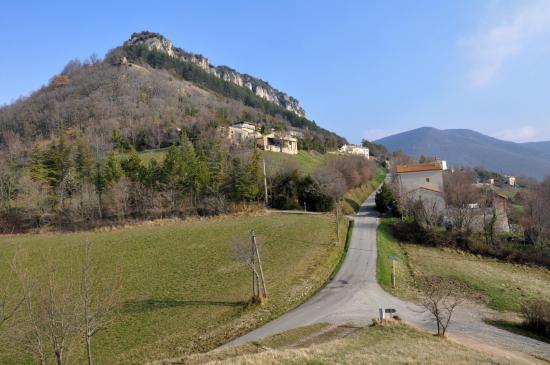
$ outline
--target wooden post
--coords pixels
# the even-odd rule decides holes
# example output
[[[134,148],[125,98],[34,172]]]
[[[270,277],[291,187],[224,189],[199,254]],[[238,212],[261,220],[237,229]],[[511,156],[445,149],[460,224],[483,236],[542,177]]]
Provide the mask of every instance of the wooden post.
[[[267,298],[267,292],[265,282],[261,260],[259,253],[258,247],[257,245],[255,232],[256,231],[252,230],[252,238],[255,251],[258,262],[260,273],[262,285],[263,293],[263,297]]]
[[[255,254],[254,245],[252,241],[251,248],[251,253],[252,271],[252,275],[253,295],[253,300],[256,301],[258,295],[257,293],[257,289],[255,267]]]
[[[396,273],[395,260],[392,259],[392,275],[391,273],[392,287],[395,288],[396,288]]]

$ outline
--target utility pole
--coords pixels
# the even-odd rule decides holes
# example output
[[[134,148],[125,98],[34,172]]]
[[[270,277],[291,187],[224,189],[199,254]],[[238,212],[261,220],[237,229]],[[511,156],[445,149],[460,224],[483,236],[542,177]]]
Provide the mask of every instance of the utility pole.
[[[263,293],[263,297],[267,298],[267,292],[265,282],[261,260],[257,244],[256,239],[255,231],[253,229],[251,232],[252,236],[252,240],[255,251],[256,256],[258,260],[258,262],[260,273],[262,285]]]
[[[265,158],[263,158],[263,172],[264,178],[265,202],[265,206],[267,209],[268,205],[268,191],[267,184],[266,167]]]
[[[336,207],[336,224],[337,242],[337,246],[340,242],[339,241],[340,234],[339,219],[339,212],[340,204],[338,200]]]
[[[253,269],[252,268],[252,273],[253,297],[254,302],[258,297],[257,290],[256,276],[255,265],[256,267],[255,258],[255,253],[254,244],[252,244],[251,247],[251,261],[252,265],[251,265]]]

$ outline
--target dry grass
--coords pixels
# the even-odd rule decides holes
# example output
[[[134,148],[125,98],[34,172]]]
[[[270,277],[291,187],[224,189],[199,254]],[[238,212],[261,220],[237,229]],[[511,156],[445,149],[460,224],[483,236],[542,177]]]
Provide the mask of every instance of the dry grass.
[[[267,349],[264,344],[270,342],[271,338],[255,344],[248,344],[236,349],[215,352],[186,359],[186,364],[379,364],[383,365],[392,364],[510,364],[513,363],[503,358],[476,351],[462,346],[450,341],[422,332],[403,324],[366,327],[342,338],[338,332],[338,328],[334,329],[332,339],[328,334],[332,331],[326,332],[313,327],[301,329],[311,336],[317,331],[319,337],[323,336],[325,340],[306,347],[295,347],[291,341],[280,341],[283,345]],[[295,337],[295,333],[288,332],[289,339]],[[287,333],[277,336],[286,337]]]

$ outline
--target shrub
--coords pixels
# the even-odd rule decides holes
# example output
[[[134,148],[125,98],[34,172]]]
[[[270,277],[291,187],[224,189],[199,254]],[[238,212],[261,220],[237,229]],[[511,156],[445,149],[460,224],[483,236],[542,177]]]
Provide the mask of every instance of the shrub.
[[[521,305],[521,312],[524,319],[524,326],[534,332],[546,338],[550,339],[550,301],[539,299],[534,299],[526,302]]]

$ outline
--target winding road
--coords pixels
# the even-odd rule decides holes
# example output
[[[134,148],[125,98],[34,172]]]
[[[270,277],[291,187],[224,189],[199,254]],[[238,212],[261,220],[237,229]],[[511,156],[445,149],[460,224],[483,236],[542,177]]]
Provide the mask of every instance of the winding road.
[[[409,323],[430,331],[434,331],[434,325],[425,312],[414,303],[402,300],[389,294],[381,288],[376,279],[376,263],[377,253],[376,234],[379,221],[377,213],[374,208],[374,192],[363,204],[354,218],[354,226],[348,252],[340,271],[323,289],[302,305],[265,325],[227,344],[222,347],[231,347],[296,328],[318,323],[350,323],[365,324],[378,317],[378,308],[395,308],[400,318]],[[540,363],[540,359],[550,360],[550,344],[512,333],[487,324],[482,319],[490,315],[491,310],[476,304],[458,307],[448,331],[450,338],[466,345],[495,353],[527,363]]]

